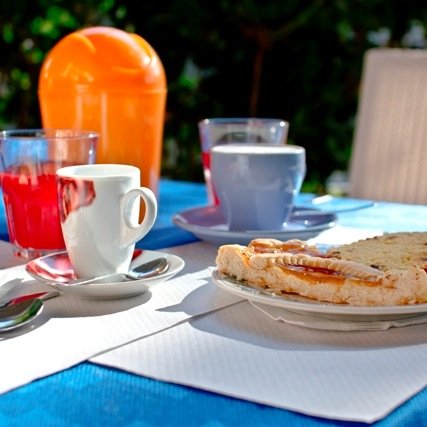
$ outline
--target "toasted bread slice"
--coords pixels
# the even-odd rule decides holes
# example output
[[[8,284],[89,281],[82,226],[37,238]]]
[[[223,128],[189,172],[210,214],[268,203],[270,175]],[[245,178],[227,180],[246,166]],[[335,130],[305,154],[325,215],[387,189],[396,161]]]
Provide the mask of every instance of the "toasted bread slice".
[[[279,295],[292,293],[320,301],[361,306],[398,305],[422,303],[427,302],[427,233],[393,233],[349,244],[324,253],[300,240],[292,240],[285,242],[272,239],[254,239],[248,246],[234,245],[224,245],[219,248],[216,263],[219,272],[244,282],[250,286],[261,288]]]

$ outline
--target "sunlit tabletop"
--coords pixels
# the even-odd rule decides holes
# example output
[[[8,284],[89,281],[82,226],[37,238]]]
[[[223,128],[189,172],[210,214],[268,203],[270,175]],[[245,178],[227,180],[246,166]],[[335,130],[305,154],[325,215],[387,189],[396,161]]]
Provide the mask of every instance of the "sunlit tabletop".
[[[361,423],[341,422],[312,417],[297,413],[237,399],[192,388],[159,381],[87,362],[84,362],[64,371],[36,381],[0,396],[0,425],[35,425],[39,426],[112,425],[183,425],[187,426],[282,425],[302,425],[306,426],[333,425],[362,425]],[[172,221],[172,216],[189,208],[206,205],[207,199],[204,184],[162,180],[159,197],[159,215],[154,228],[142,243],[145,249],[158,249],[190,243],[197,240],[192,234],[175,226]],[[426,231],[427,206],[419,206],[390,203],[377,203],[375,208],[341,213],[338,218],[341,225],[351,227],[387,231]],[[377,425],[392,426],[425,425],[425,410],[427,406],[427,388],[393,411],[387,418],[378,421]],[[4,211],[0,211],[0,239],[8,240],[4,215]],[[311,199],[312,195],[302,194],[297,202],[304,203]],[[29,364],[31,359],[31,349],[27,349]]]

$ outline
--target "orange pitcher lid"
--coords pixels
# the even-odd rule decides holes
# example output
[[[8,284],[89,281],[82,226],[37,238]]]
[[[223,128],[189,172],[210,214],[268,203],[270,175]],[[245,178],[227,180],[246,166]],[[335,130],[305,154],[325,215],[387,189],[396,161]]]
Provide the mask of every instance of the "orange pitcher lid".
[[[160,59],[155,51],[147,41],[138,35],[126,32],[115,28],[98,26],[82,29],[67,35],[56,44],[48,54],[43,62],[39,78],[39,91],[75,92],[91,90],[126,91],[139,92],[166,90],[166,81],[165,72]]]

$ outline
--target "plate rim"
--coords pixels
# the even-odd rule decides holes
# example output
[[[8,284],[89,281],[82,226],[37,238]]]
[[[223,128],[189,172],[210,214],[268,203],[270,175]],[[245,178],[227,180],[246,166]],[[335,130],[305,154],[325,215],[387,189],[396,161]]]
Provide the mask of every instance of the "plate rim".
[[[358,306],[311,301],[307,297],[305,301],[295,301],[288,299],[284,295],[279,296],[272,295],[255,288],[251,288],[230,278],[222,277],[217,268],[212,271],[212,277],[213,281],[218,287],[235,295],[259,303],[280,307],[286,310],[301,313],[310,313],[320,315],[361,316],[367,317],[382,316],[396,316],[427,313],[427,303],[408,305],[376,306]]]

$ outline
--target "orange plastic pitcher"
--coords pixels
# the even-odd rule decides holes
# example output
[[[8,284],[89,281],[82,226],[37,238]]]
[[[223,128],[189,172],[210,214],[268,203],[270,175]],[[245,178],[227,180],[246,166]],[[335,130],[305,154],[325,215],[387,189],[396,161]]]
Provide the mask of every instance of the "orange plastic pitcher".
[[[38,92],[42,123],[45,128],[74,128],[98,131],[100,135],[96,156],[96,163],[122,163],[137,166],[141,171],[141,184],[150,188],[157,194],[160,175],[164,120],[167,89],[164,69],[160,59],[152,47],[140,36],[110,27],[91,27],[74,32],[60,40],[47,55],[41,67]]]

